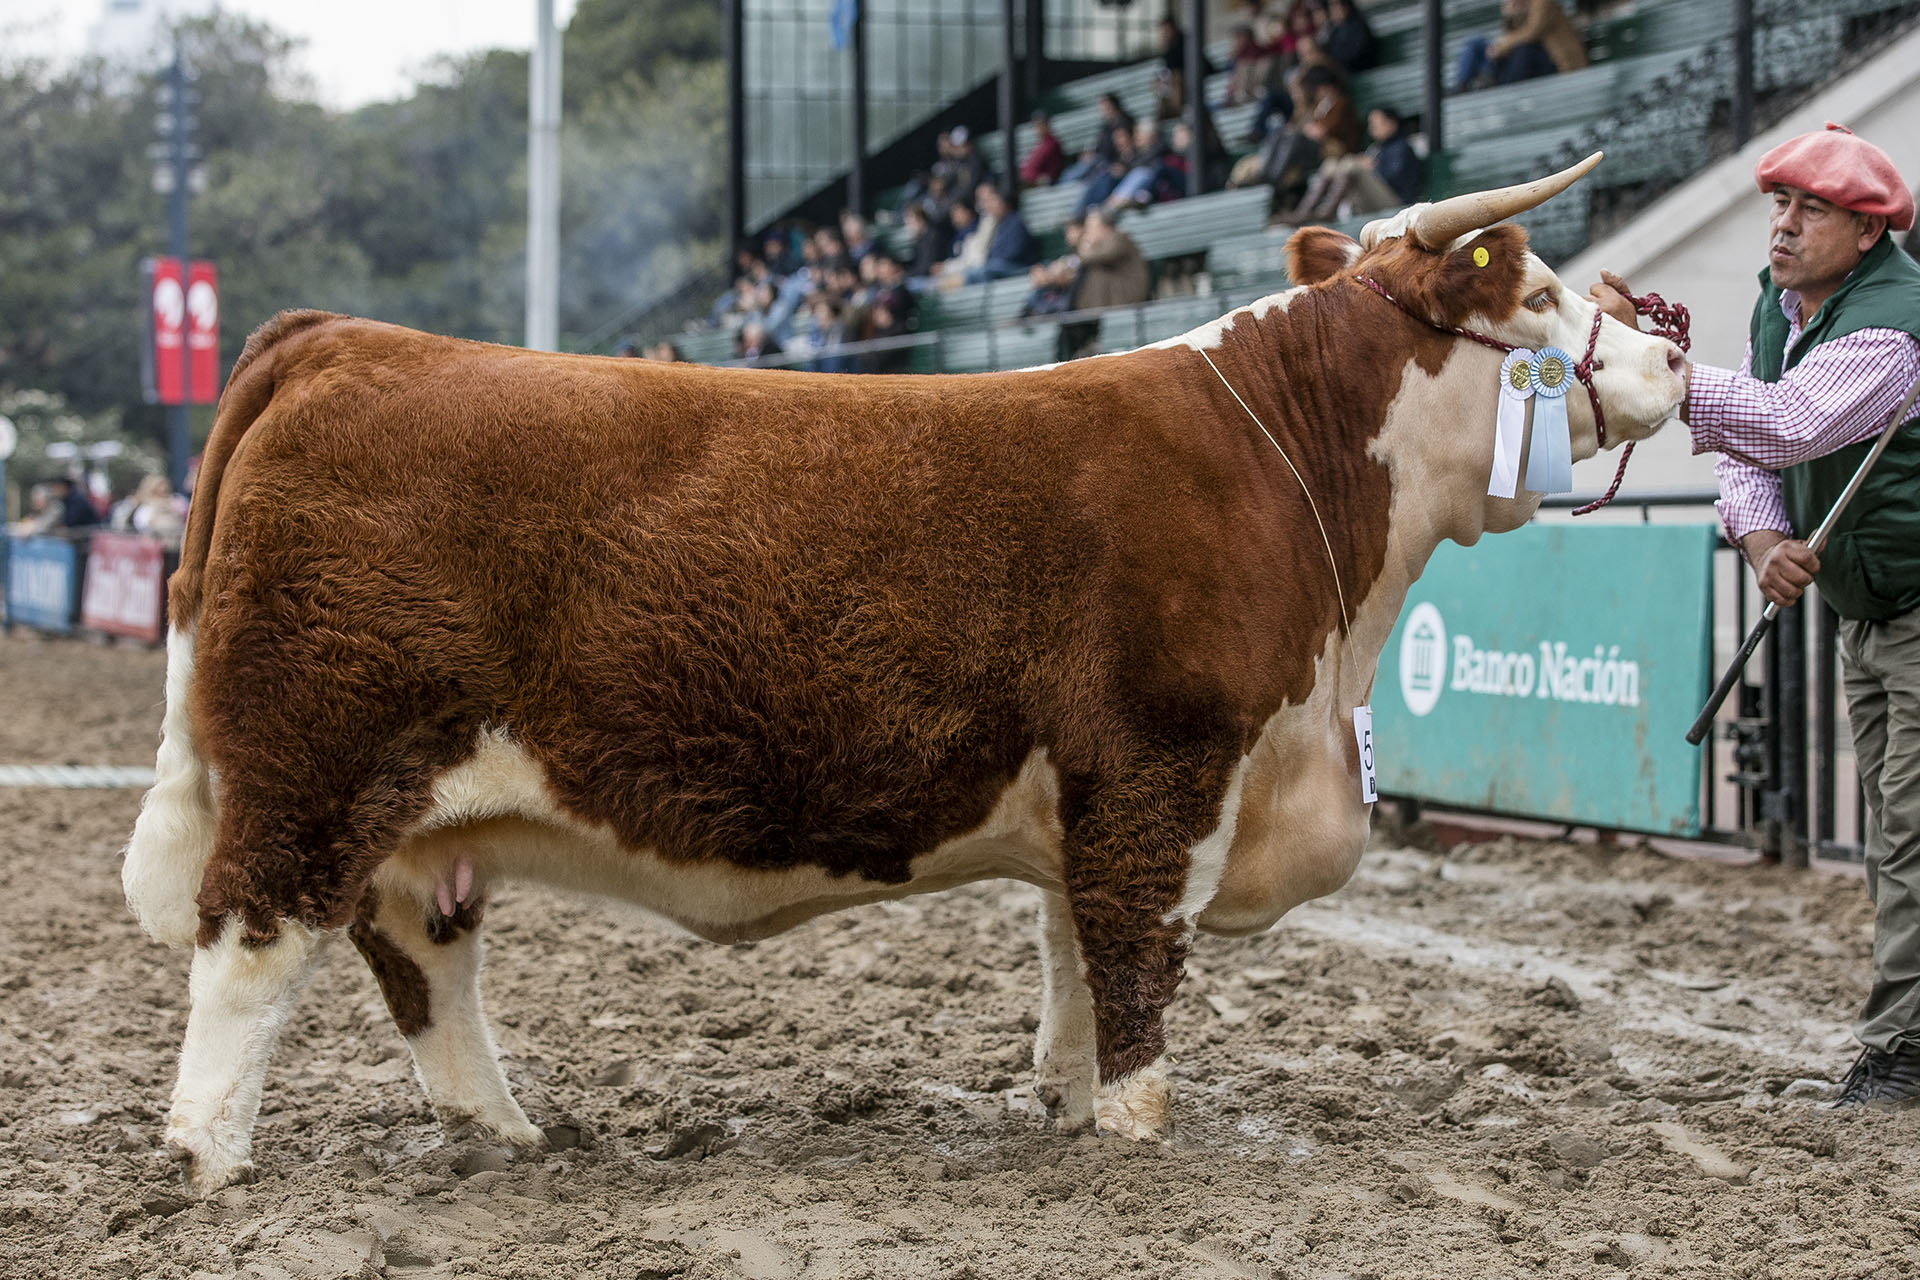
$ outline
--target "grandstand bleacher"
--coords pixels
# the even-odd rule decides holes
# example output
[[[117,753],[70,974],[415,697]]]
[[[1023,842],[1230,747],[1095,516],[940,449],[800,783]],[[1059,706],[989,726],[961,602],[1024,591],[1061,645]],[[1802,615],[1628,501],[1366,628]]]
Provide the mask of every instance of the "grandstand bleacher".
[[[1626,184],[1676,182],[1707,163],[1712,119],[1732,93],[1732,8],[1721,0],[1640,0],[1622,10],[1584,23],[1592,65],[1574,72],[1445,98],[1441,138],[1427,138],[1431,199],[1530,179],[1603,148],[1609,158],[1580,186],[1521,217],[1537,250],[1551,262],[1571,257],[1589,242],[1593,193]],[[1240,301],[1285,287],[1284,244],[1292,229],[1268,224],[1270,192],[1256,187],[1208,194],[1127,213],[1120,222],[1158,273],[1171,259],[1203,260],[1193,293],[1112,311],[1097,318],[1097,350],[1118,350],[1161,339],[1218,316]],[[1019,318],[1029,285],[1020,278],[924,294],[911,368],[949,372],[1020,367],[1054,360],[1061,323]],[[1755,79],[1762,91],[1811,85],[1831,74],[1843,55],[1847,20],[1893,7],[1896,0],[1757,0]],[[1366,7],[1381,44],[1383,64],[1351,81],[1357,108],[1387,105],[1404,116],[1418,114],[1422,92],[1422,6],[1418,0],[1387,0]],[[1097,125],[1096,97],[1110,91],[1134,114],[1151,112],[1155,62],[1148,61],[1102,71],[1049,91],[1044,103],[1069,154],[1091,145]],[[1031,188],[1020,195],[1021,212],[1050,255],[1061,251],[1061,230],[1080,204],[1080,186]],[[1498,24],[1498,0],[1446,0],[1448,66],[1464,40]],[[1206,85],[1222,140],[1236,155],[1251,150],[1252,105],[1225,106],[1226,73],[1216,73]],[[689,333],[677,339],[690,359],[726,359],[728,339]],[[896,254],[906,247],[901,227],[881,226],[880,242]],[[1002,163],[1002,135],[988,132],[979,140],[991,163]],[[1016,142],[1022,152],[1035,141],[1030,125],[1021,125]],[[1224,41],[1208,46],[1217,66],[1227,62]],[[1352,235],[1368,218],[1335,224]]]

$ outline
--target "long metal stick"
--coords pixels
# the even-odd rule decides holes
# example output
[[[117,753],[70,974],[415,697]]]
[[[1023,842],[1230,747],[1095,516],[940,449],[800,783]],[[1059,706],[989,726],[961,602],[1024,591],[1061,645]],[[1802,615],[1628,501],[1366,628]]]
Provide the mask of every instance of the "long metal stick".
[[[1823,550],[1832,530],[1904,421],[1920,393],[1920,383],[1916,383],[1895,412],[1892,421],[1879,437],[1807,544],[1816,556]],[[1686,742],[1699,745],[1710,730],[1716,714],[1737,682],[1744,667],[1762,639],[1770,630],[1780,611],[1778,603],[1769,601],[1702,711],[1686,734]]]

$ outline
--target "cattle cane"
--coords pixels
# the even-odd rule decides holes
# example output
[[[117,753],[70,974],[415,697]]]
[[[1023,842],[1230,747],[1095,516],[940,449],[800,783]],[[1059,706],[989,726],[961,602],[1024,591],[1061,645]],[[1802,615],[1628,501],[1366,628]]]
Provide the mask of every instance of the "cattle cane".
[[[1716,713],[1729,695],[1759,643],[1769,632],[1780,611],[1778,603],[1769,601],[1701,712],[1686,734],[1686,742],[1698,746],[1709,732]],[[1822,551],[1833,528],[1901,425],[1920,394],[1920,383],[1915,384],[1893,416],[1892,422],[1880,435],[1830,510],[1806,543],[1816,556]]]

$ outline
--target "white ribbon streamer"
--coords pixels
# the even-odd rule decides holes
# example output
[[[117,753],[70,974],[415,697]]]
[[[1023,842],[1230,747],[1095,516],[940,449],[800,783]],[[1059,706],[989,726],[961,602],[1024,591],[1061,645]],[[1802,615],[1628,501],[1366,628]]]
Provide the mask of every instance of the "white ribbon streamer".
[[[1516,349],[1507,355],[1501,368],[1494,455],[1487,493],[1492,496],[1508,499],[1515,497],[1527,418],[1528,402],[1533,396],[1531,365],[1535,352],[1527,349]]]

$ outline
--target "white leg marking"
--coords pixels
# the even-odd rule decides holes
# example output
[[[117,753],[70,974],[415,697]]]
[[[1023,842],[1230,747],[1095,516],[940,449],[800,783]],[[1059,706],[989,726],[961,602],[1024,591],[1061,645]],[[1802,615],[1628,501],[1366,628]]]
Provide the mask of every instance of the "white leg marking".
[[[1095,1105],[1099,1130],[1134,1140],[1171,1138],[1171,1085],[1165,1070],[1165,1059],[1161,1058],[1125,1079],[1101,1086]]]
[[[1194,845],[1189,854],[1189,872],[1181,901],[1165,918],[1164,923],[1171,924],[1183,919],[1190,924],[1212,901],[1219,890],[1236,832],[1244,782],[1252,757],[1243,757],[1235,767],[1222,802],[1219,822],[1214,831]]]
[[[186,706],[194,663],[194,636],[169,629],[166,707],[156,765],[156,782],[146,795],[125,855],[122,878],[127,902],[149,936],[175,948],[193,945],[198,926],[197,898],[204,870],[214,848],[215,818],[208,768],[197,752]]]
[[[442,1122],[449,1130],[471,1122],[520,1146],[543,1143],[543,1132],[530,1122],[511,1094],[484,1012],[479,979],[484,956],[479,928],[465,930],[446,943],[433,943],[425,931],[427,903],[404,892],[384,887],[374,927],[419,967],[427,982],[428,1025],[407,1040],[421,1085]]]
[[[214,944],[195,951],[190,978],[191,1009],[166,1131],[167,1143],[191,1158],[190,1181],[195,1192],[205,1195],[242,1177],[250,1168],[250,1145],[268,1063],[293,1001],[317,965],[324,936],[292,921],[281,921],[279,935],[264,947],[244,945],[242,924],[231,918]]]
[[[1083,976],[1069,907],[1062,894],[1045,892],[1040,910],[1039,923],[1043,980],[1043,1003],[1035,1047],[1036,1093],[1049,1107],[1057,1133],[1080,1133],[1094,1124],[1094,1089],[1097,1076],[1094,1014],[1089,990]]]

